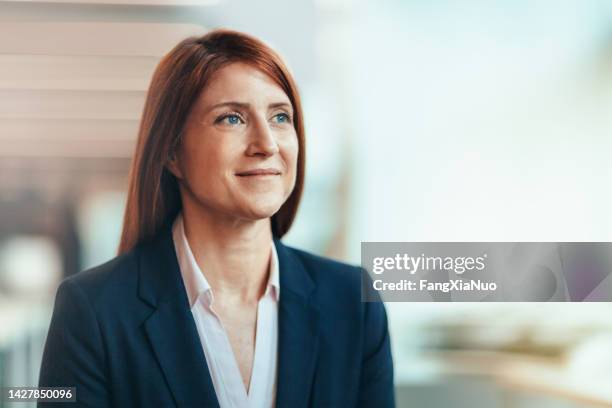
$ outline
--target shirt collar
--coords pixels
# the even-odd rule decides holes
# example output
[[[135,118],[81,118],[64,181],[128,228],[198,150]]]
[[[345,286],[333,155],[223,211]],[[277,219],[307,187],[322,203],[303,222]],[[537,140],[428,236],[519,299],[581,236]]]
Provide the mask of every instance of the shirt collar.
[[[172,234],[176,253],[179,266],[188,297],[190,308],[192,308],[201,295],[208,306],[212,304],[213,298],[212,289],[205,276],[196,262],[185,234],[182,214],[179,214],[174,221],[172,228]],[[271,296],[277,303],[280,295],[279,263],[277,253],[273,240],[271,243],[271,254],[269,276],[265,291],[263,296]]]

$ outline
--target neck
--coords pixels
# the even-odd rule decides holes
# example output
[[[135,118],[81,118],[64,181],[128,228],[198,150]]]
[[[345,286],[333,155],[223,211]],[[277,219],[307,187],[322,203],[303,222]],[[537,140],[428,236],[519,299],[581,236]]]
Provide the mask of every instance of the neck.
[[[271,251],[272,234],[269,218],[258,220],[236,220],[236,218],[222,215],[201,208],[188,205],[184,205],[182,212],[185,234],[194,257],[216,296],[230,296],[246,302],[253,302],[258,300],[264,293],[268,279]]]

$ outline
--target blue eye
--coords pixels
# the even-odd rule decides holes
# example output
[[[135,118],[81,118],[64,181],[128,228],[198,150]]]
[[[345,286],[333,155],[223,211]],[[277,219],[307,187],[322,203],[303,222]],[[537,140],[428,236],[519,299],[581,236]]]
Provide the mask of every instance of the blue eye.
[[[228,123],[233,125],[238,124],[241,122],[239,117],[236,115],[230,115],[226,117]]]
[[[224,123],[228,125],[238,125],[242,123],[244,123],[240,116],[236,114],[229,114],[219,117],[216,121],[216,123]]]
[[[274,116],[274,119],[275,117],[277,123],[290,123],[290,116],[285,113],[280,113]]]

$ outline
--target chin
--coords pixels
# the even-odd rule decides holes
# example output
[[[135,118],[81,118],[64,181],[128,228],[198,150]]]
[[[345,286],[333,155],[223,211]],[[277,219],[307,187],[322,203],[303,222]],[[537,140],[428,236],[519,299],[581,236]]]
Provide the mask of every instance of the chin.
[[[258,206],[256,207],[250,207],[247,211],[249,215],[248,218],[255,220],[259,220],[267,218],[271,218],[280,208],[280,206]]]
[[[285,201],[276,199],[274,200],[253,199],[248,201],[247,201],[243,207],[243,211],[248,214],[248,218],[255,220],[263,219],[272,217],[280,208]]]

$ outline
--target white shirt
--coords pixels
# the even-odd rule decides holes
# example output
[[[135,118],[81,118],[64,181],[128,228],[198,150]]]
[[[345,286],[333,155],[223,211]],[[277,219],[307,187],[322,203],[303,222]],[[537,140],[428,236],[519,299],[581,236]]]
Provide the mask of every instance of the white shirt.
[[[214,297],[210,285],[196,262],[185,235],[182,215],[180,213],[173,223],[173,240],[182,277],[187,293],[190,307],[195,322],[219,404],[221,408],[264,407],[273,407],[275,403],[276,389],[278,326],[278,301],[280,293],[278,259],[275,247],[271,242],[271,257],[269,278],[265,293],[258,302],[257,315],[255,350],[249,390],[246,390],[226,332],[214,309]]]

